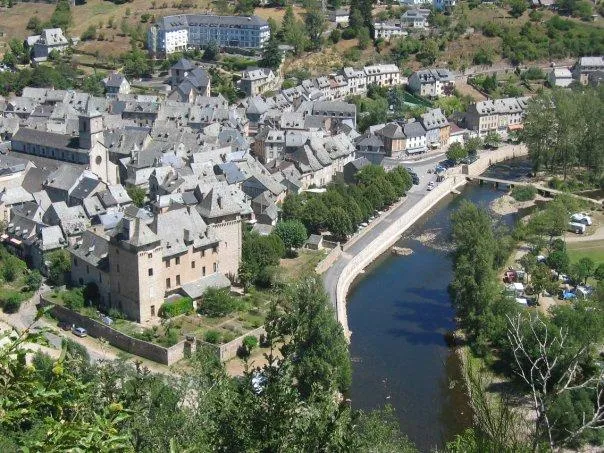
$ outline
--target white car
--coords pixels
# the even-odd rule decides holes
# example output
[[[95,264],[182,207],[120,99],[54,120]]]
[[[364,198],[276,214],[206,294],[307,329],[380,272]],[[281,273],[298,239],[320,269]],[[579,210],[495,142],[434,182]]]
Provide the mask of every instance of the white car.
[[[428,191],[431,191],[435,186],[434,181],[433,183],[432,181],[428,183],[427,188]]]

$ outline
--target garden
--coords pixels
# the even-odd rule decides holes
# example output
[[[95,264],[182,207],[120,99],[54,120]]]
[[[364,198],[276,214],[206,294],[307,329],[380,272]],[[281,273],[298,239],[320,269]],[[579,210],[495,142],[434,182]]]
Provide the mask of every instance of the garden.
[[[119,311],[111,309],[108,314],[111,319],[111,327],[129,336],[166,347],[170,347],[191,335],[200,340],[219,345],[227,343],[263,325],[272,297],[272,293],[251,289],[246,295],[232,295],[228,289],[209,288],[201,300],[197,302],[197,310],[192,299],[185,297],[170,297],[160,309],[161,322],[148,328],[125,319]],[[76,287],[62,290],[56,289],[47,295],[50,301],[68,308],[92,319],[100,320],[101,314],[97,308],[94,284],[83,287]]]

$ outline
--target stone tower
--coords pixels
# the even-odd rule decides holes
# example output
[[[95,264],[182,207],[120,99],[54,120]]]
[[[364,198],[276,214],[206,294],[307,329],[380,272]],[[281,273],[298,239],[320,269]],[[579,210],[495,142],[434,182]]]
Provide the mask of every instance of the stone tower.
[[[103,119],[101,113],[92,106],[90,100],[87,103],[86,111],[83,114],[79,115],[79,148],[91,150],[96,143],[103,143]]]
[[[109,259],[111,286],[111,299],[110,306],[118,309],[129,318],[141,323],[145,322],[158,315],[160,307],[163,303],[165,290],[164,286],[162,269],[162,249],[159,237],[145,224],[137,217],[133,219],[124,217],[117,225],[110,239],[108,255]]]

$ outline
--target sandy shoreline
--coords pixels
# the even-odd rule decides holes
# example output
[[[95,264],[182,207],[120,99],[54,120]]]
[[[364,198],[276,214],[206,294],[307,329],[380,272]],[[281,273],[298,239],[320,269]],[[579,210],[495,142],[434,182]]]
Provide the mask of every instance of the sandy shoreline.
[[[532,200],[522,202],[515,200],[510,194],[505,194],[500,197],[492,201],[489,205],[489,209],[495,213],[499,215],[505,215],[517,213],[521,209],[523,209],[534,206],[537,201],[545,200],[545,198],[539,195],[538,195]]]

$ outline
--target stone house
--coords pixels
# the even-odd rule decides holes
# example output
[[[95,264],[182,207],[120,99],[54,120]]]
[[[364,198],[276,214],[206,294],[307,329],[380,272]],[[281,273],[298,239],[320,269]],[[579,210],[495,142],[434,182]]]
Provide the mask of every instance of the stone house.
[[[411,91],[421,96],[433,98],[443,96],[447,96],[452,94],[455,83],[454,75],[447,69],[427,69],[414,72],[409,79],[409,87]]]

